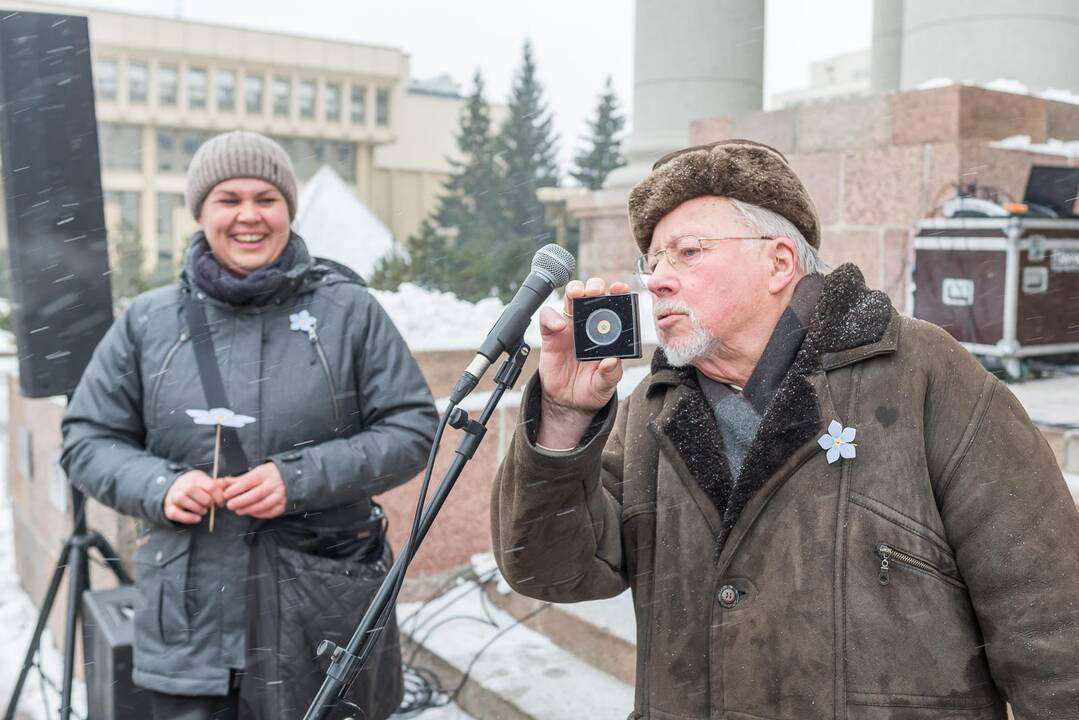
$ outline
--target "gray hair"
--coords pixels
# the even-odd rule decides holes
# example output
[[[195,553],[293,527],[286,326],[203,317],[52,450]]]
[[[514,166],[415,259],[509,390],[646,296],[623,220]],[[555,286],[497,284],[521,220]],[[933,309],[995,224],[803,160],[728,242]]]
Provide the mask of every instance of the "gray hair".
[[[727,197],[726,199],[741,215],[748,229],[765,237],[786,237],[795,244],[798,270],[804,274],[818,273],[825,274],[831,269],[818,255],[816,249],[809,244],[802,233],[788,219],[766,208]]]

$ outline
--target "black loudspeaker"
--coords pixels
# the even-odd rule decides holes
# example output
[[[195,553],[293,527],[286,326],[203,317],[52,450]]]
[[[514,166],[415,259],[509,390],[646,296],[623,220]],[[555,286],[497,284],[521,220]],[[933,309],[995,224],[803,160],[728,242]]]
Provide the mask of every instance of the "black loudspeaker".
[[[151,717],[150,693],[134,685],[132,679],[133,658],[132,653],[134,609],[142,602],[139,593],[133,586],[125,586],[110,590],[85,592],[83,596],[83,633],[86,676],[88,719],[93,720],[121,720]]]
[[[21,392],[30,398],[72,393],[96,346],[113,320],[87,19],[82,17],[0,10],[0,151],[13,299],[13,318],[18,350]]]

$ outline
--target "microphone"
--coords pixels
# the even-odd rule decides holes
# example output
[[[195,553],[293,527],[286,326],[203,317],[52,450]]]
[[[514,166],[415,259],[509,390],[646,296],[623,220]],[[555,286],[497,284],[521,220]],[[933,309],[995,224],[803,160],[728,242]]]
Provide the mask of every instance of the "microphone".
[[[531,271],[490,332],[452,392],[450,398],[451,403],[457,404],[474,389],[480,379],[499,356],[519,343],[528,327],[532,316],[554,289],[564,286],[569,280],[575,269],[575,262],[572,254],[557,244],[548,244],[536,252],[532,260]]]

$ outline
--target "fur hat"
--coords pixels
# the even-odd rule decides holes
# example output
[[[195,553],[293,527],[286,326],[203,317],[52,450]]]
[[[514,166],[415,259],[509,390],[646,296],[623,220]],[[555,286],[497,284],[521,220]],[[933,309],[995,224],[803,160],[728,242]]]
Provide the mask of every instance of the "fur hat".
[[[647,252],[652,240],[652,233],[662,217],[686,201],[697,197],[711,195],[728,197],[768,209],[784,217],[800,230],[809,244],[819,250],[820,228],[817,213],[807,191],[782,154],[770,146],[743,139],[730,139],[711,144],[688,148],[668,154],[655,163],[651,173],[631,191],[629,201],[629,218],[635,240],[642,252]]]
[[[187,172],[186,203],[193,216],[198,219],[205,198],[218,183],[234,178],[257,178],[270,183],[278,188],[286,200],[290,219],[294,218],[296,213],[297,185],[295,173],[289,156],[279,144],[270,138],[255,132],[241,131],[231,131],[213,137],[200,146],[193,156]]]

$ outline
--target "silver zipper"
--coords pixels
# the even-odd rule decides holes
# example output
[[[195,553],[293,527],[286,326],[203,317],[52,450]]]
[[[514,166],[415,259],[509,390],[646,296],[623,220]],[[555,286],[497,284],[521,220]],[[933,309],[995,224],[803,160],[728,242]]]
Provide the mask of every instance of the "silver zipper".
[[[154,423],[156,416],[156,409],[160,388],[164,377],[167,373],[170,367],[173,357],[180,347],[188,338],[188,334],[186,328],[181,332],[176,342],[171,346],[164,359],[160,370],[155,378],[151,394],[151,399],[148,418]]]
[[[335,386],[328,362],[318,337],[316,329],[313,326],[308,332],[309,338],[316,350],[317,355],[325,374],[330,392],[333,410],[333,419],[336,421],[339,417],[339,408]]]
[[[886,544],[880,544],[877,549],[877,553],[881,560],[878,578],[880,585],[887,586],[890,582],[890,566],[892,561],[912,567],[934,576],[944,582],[958,588],[964,588],[963,583],[951,576],[946,574],[930,563]]]

